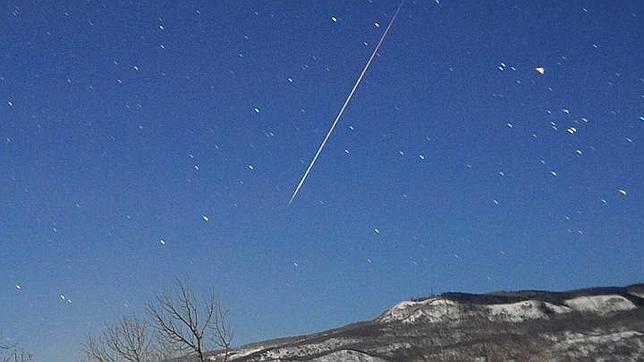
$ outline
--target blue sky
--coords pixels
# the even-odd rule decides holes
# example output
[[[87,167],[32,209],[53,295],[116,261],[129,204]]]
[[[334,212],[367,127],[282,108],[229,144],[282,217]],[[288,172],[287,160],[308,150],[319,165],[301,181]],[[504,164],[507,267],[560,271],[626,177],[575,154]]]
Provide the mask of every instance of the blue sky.
[[[137,1],[29,2],[8,0],[0,9],[0,241],[0,329],[42,361],[69,361],[80,357],[80,343],[104,323],[124,314],[141,313],[144,300],[179,278],[188,278],[197,290],[215,289],[230,309],[237,344],[281,336],[308,333],[372,317],[399,300],[445,291],[481,292],[504,289],[560,289],[641,282],[644,271],[644,95],[642,2],[576,1],[408,1],[294,204],[287,201],[398,4],[387,0],[306,2],[290,1],[167,2]]]

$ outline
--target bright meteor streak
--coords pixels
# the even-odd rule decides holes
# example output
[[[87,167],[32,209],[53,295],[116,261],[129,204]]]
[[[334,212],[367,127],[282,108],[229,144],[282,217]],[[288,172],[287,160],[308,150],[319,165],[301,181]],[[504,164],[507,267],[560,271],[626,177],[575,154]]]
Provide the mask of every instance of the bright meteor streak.
[[[288,204],[290,205],[293,201],[306,180],[310,172],[313,167],[326,143],[337,125],[342,115],[369,67],[397,17],[403,5],[405,0],[402,0],[375,48],[364,67],[339,111],[326,135],[300,181],[291,197]]]

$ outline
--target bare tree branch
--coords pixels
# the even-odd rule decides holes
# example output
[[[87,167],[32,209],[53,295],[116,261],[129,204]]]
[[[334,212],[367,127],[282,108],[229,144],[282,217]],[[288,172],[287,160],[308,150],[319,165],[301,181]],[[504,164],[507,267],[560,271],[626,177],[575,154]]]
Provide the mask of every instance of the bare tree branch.
[[[28,362],[33,360],[32,355],[26,352],[22,349],[16,344],[6,343],[0,343],[0,362]]]
[[[206,361],[208,352],[218,347],[224,351],[218,354],[218,360],[228,361],[232,338],[231,328],[228,322],[228,312],[212,291],[206,298],[198,298],[186,282],[177,281],[174,289],[156,296],[145,303],[145,309],[148,317],[148,321],[132,317],[124,317],[113,324],[106,323],[101,335],[89,337],[83,347],[89,361],[104,362],[138,362],[161,361],[176,357],[180,354],[195,356],[200,361]]]
[[[99,340],[93,336],[89,336],[86,342],[83,346],[86,356],[91,360],[102,362],[117,362],[117,357],[107,349],[106,344]]]
[[[194,355],[201,361],[206,361],[206,351],[217,346],[224,349],[224,361],[228,360],[228,351],[231,345],[232,337],[227,319],[227,313],[213,293],[199,303],[189,285],[185,282],[177,281],[174,293],[166,293],[151,300],[146,303],[146,310],[153,322],[155,328],[164,340],[172,344],[176,350]]]
[[[157,361],[162,350],[161,345],[148,330],[146,322],[135,317],[123,317],[115,324],[106,324],[100,338],[90,336],[84,346],[87,357],[91,360],[102,362],[117,362],[121,361],[140,362]]]

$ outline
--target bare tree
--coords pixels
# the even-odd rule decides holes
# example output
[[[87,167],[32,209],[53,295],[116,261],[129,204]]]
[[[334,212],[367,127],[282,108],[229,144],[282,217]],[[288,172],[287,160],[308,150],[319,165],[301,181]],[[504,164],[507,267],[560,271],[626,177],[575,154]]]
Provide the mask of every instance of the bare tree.
[[[135,317],[123,317],[115,324],[106,324],[102,334],[98,337],[90,336],[84,345],[84,349],[88,358],[95,361],[102,362],[115,362],[122,361],[139,362],[156,361],[160,359],[162,349],[155,338],[153,334],[148,331],[146,322]]]
[[[154,326],[164,340],[173,346],[177,352],[195,355],[201,361],[206,361],[206,352],[215,347],[223,348],[223,361],[227,361],[232,338],[232,334],[228,321],[228,312],[212,292],[205,298],[198,300],[187,283],[177,281],[176,288],[173,292],[167,292],[151,300],[146,303],[146,310],[151,319]]]
[[[86,355],[90,361],[107,362],[118,362],[118,356],[114,352],[107,348],[107,344],[103,338],[98,338],[94,336],[89,336],[86,343],[82,344]]]
[[[0,344],[0,362],[27,362],[32,361],[32,355],[26,352],[20,348],[15,344]]]
[[[105,332],[105,337],[108,347],[115,351],[125,359],[134,362],[141,362],[152,355],[151,340],[149,336],[146,332],[146,327],[144,322],[135,318],[123,318],[115,325],[108,326]]]
[[[216,314],[214,326],[215,330],[215,342],[217,346],[223,350],[223,362],[228,362],[229,352],[231,346],[233,334],[229,322],[228,311],[222,304],[218,304],[215,312]]]

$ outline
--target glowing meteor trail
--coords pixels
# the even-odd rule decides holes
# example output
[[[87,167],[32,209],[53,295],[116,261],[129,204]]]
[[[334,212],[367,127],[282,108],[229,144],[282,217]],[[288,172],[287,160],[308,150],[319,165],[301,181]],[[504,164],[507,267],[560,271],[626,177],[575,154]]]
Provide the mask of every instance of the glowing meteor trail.
[[[402,0],[372,53],[365,65],[347,97],[332,124],[316,153],[302,177],[297,186],[288,203],[290,205],[294,200],[309,174],[321,152],[331,135],[360,83],[383,42],[397,17],[403,5],[405,0]]]

